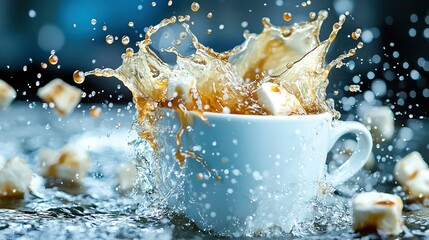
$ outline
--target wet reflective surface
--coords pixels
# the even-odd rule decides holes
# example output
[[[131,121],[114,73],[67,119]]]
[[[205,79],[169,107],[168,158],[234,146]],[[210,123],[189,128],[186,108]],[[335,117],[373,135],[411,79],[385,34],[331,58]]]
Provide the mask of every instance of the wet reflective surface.
[[[100,118],[91,118],[89,112],[91,106],[81,105],[71,116],[60,118],[49,107],[45,108],[39,103],[29,106],[25,103],[15,102],[9,109],[0,111],[0,160],[4,162],[13,155],[22,156],[36,174],[39,163],[37,152],[41,147],[59,148],[67,142],[71,142],[86,149],[90,155],[92,162],[88,176],[80,188],[71,189],[66,187],[46,187],[43,178],[35,174],[31,185],[32,193],[26,194],[23,200],[4,200],[0,202],[0,239],[18,238],[35,239],[80,239],[84,238],[97,239],[217,239],[217,237],[197,229],[195,225],[184,217],[165,210],[149,209],[142,209],[143,196],[136,192],[121,195],[117,190],[116,173],[118,164],[133,161],[133,148],[128,143],[135,139],[135,134],[131,129],[134,112],[133,106],[101,106],[103,112]],[[403,213],[405,225],[402,237],[412,239],[429,237],[429,209],[418,203],[413,203],[405,198],[402,190],[396,186],[391,173],[395,160],[385,160],[381,157],[372,171],[363,170],[331,195],[327,195],[315,200],[309,205],[315,210],[314,217],[303,223],[299,223],[290,234],[272,231],[256,238],[267,238],[267,234],[272,238],[334,239],[362,237],[351,230],[351,220],[350,197],[357,191],[376,189],[382,191],[399,194],[406,201]],[[394,148],[388,155],[403,156],[407,151],[420,150],[425,157],[427,133],[423,131],[415,131],[414,137],[408,141],[405,149]],[[376,156],[385,156],[386,152],[382,144],[374,149]],[[429,122],[425,120],[418,120],[419,128],[427,129]],[[370,239],[379,237],[375,234],[366,236]]]

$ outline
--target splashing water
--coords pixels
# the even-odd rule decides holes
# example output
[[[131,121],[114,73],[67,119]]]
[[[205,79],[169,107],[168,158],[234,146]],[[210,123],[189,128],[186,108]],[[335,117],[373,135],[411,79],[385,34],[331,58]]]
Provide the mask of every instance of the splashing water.
[[[151,36],[165,26],[179,22],[190,21],[190,16],[171,17],[162,21],[157,25],[149,27],[144,40],[138,43],[139,49],[138,53],[130,52],[122,55],[123,63],[118,69],[97,69],[84,73],[77,71],[74,76],[77,83],[83,82],[84,76],[92,75],[118,78],[131,90],[138,112],[138,118],[137,123],[140,127],[140,136],[148,141],[156,150],[156,130],[153,124],[161,117],[157,109],[164,108],[170,108],[176,110],[181,118],[182,126],[176,136],[179,150],[181,136],[186,125],[186,116],[189,111],[194,111],[203,119],[202,112],[215,112],[222,113],[227,109],[230,114],[270,115],[265,108],[258,103],[256,92],[262,83],[269,82],[277,83],[298,99],[305,111],[291,114],[317,114],[325,112],[331,112],[335,118],[339,118],[339,113],[333,109],[332,101],[326,98],[326,90],[328,83],[328,75],[332,68],[344,65],[343,60],[354,55],[357,48],[352,49],[347,53],[343,54],[325,66],[325,58],[329,48],[346,19],[346,15],[340,15],[339,21],[334,24],[332,31],[327,40],[320,42],[319,35],[322,24],[328,15],[327,11],[321,10],[313,21],[299,23],[291,26],[278,27],[271,24],[268,18],[261,19],[265,29],[259,34],[244,33],[245,40],[243,44],[224,52],[218,52],[199,43],[197,38],[191,31],[186,23],[181,24],[191,39],[196,52],[188,56],[183,56],[173,45],[163,51],[174,53],[177,57],[176,65],[172,66],[166,63],[155,54],[150,47],[152,42]],[[176,157],[182,165],[187,156],[178,150]]]

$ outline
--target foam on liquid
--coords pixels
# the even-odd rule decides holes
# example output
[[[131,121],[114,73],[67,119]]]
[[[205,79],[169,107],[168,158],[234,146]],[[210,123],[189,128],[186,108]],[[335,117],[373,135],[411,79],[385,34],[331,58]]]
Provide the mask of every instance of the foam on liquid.
[[[258,102],[256,92],[263,82],[275,82],[296,96],[305,110],[305,114],[317,114],[330,111],[336,119],[340,115],[333,109],[332,102],[326,99],[326,90],[328,83],[328,75],[333,67],[342,67],[344,59],[354,55],[357,49],[355,48],[337,58],[325,66],[325,58],[329,48],[346,19],[346,15],[340,15],[339,21],[335,23],[328,39],[320,42],[319,37],[321,25],[328,15],[327,11],[322,10],[316,15],[309,17],[315,20],[281,27],[272,25],[267,17],[262,19],[264,30],[259,34],[244,32],[245,40],[243,44],[224,52],[217,52],[210,48],[201,44],[185,22],[190,20],[189,16],[172,17],[161,21],[158,25],[149,27],[144,40],[138,43],[139,52],[127,51],[122,55],[123,63],[118,69],[97,69],[87,72],[75,71],[74,78],[77,83],[83,82],[85,76],[92,75],[118,78],[131,90],[138,113],[138,123],[141,127],[140,135],[156,148],[154,123],[160,117],[158,109],[163,108],[176,109],[181,119],[182,127],[177,134],[178,149],[180,149],[180,140],[186,126],[186,116],[190,110],[195,112],[204,120],[203,112],[215,112],[222,113],[227,109],[230,114],[268,115],[268,113]],[[182,26],[190,37],[196,50],[192,55],[184,56],[173,46],[164,50],[175,54],[177,58],[176,65],[172,66],[166,63],[155,54],[150,47],[152,41],[150,37],[160,29],[175,22],[183,22]],[[168,97],[168,83],[172,79],[194,82],[190,92],[184,92],[179,88],[175,88],[174,98]],[[184,151],[178,150],[176,157],[182,164],[187,156]],[[360,30],[353,34],[353,40],[360,35]]]

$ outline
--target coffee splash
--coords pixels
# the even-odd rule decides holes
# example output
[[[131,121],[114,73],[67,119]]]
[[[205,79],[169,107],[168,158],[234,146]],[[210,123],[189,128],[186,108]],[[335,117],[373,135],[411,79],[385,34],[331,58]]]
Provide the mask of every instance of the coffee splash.
[[[159,109],[168,108],[176,110],[181,120],[181,128],[177,134],[177,144],[180,149],[180,140],[186,126],[186,116],[190,111],[194,112],[204,120],[203,112],[260,115],[269,115],[267,110],[258,103],[257,90],[265,82],[277,83],[298,99],[305,111],[298,114],[317,114],[330,111],[336,119],[340,115],[334,110],[332,101],[326,98],[326,90],[328,83],[328,75],[332,68],[344,65],[343,60],[355,54],[357,47],[340,56],[325,66],[325,58],[329,48],[347,18],[340,14],[339,21],[335,23],[328,39],[320,42],[319,35],[322,24],[329,14],[323,10],[318,13],[317,18],[312,14],[310,18],[315,20],[281,27],[272,25],[267,17],[262,19],[264,30],[259,34],[244,32],[245,40],[243,44],[224,52],[217,52],[210,48],[201,44],[185,22],[190,20],[189,16],[172,17],[163,20],[158,25],[149,27],[144,40],[138,43],[139,51],[135,53],[130,47],[122,56],[123,62],[118,69],[97,69],[87,72],[75,71],[74,78],[77,83],[82,83],[86,75],[92,75],[118,78],[131,90],[138,113],[138,123],[141,128],[139,134],[156,148],[156,131],[154,127],[155,122],[161,117]],[[188,56],[184,56],[173,46],[164,50],[173,53],[177,56],[176,65],[172,66],[166,63],[150,48],[152,35],[162,28],[182,21],[182,26],[190,37],[196,52]],[[176,157],[182,165],[188,155],[178,149]]]

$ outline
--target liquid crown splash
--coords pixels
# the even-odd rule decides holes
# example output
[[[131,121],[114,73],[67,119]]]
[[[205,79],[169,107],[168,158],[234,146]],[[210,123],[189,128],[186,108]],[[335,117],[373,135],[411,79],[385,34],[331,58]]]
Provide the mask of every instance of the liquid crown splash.
[[[186,56],[181,55],[177,49],[172,46],[165,50],[173,53],[177,56],[176,65],[172,66],[166,63],[151,50],[151,36],[165,26],[179,22],[189,21],[189,16],[172,17],[161,21],[158,25],[149,27],[144,40],[138,43],[139,50],[136,54],[130,47],[122,57],[124,62],[118,69],[97,69],[85,73],[85,76],[92,75],[118,78],[131,90],[138,112],[138,123],[140,127],[140,136],[147,140],[156,148],[156,131],[153,125],[160,116],[158,109],[163,108],[175,109],[181,118],[182,128],[177,134],[177,143],[180,150],[180,139],[186,126],[186,116],[189,111],[195,112],[204,120],[203,112],[225,112],[236,114],[269,115],[267,111],[258,102],[257,91],[261,84],[267,82],[273,82],[285,89],[297,98],[305,111],[294,112],[290,114],[317,114],[325,112],[332,112],[335,119],[339,117],[338,112],[334,110],[332,102],[326,99],[326,89],[328,85],[328,74],[333,67],[342,67],[344,59],[354,55],[357,48],[352,49],[347,53],[340,56],[325,66],[325,58],[329,48],[347,18],[344,14],[340,15],[339,21],[334,24],[328,39],[320,42],[319,35],[322,24],[328,15],[327,11],[321,10],[315,20],[281,27],[272,25],[268,18],[261,19],[265,29],[259,34],[244,32],[245,39],[244,43],[228,51],[218,53],[212,49],[201,44],[185,22],[181,24],[190,37],[196,50],[193,54]],[[76,82],[80,83],[84,80],[81,72],[74,73]],[[176,157],[182,164],[186,156],[178,151]],[[362,47],[362,42],[357,45]]]

